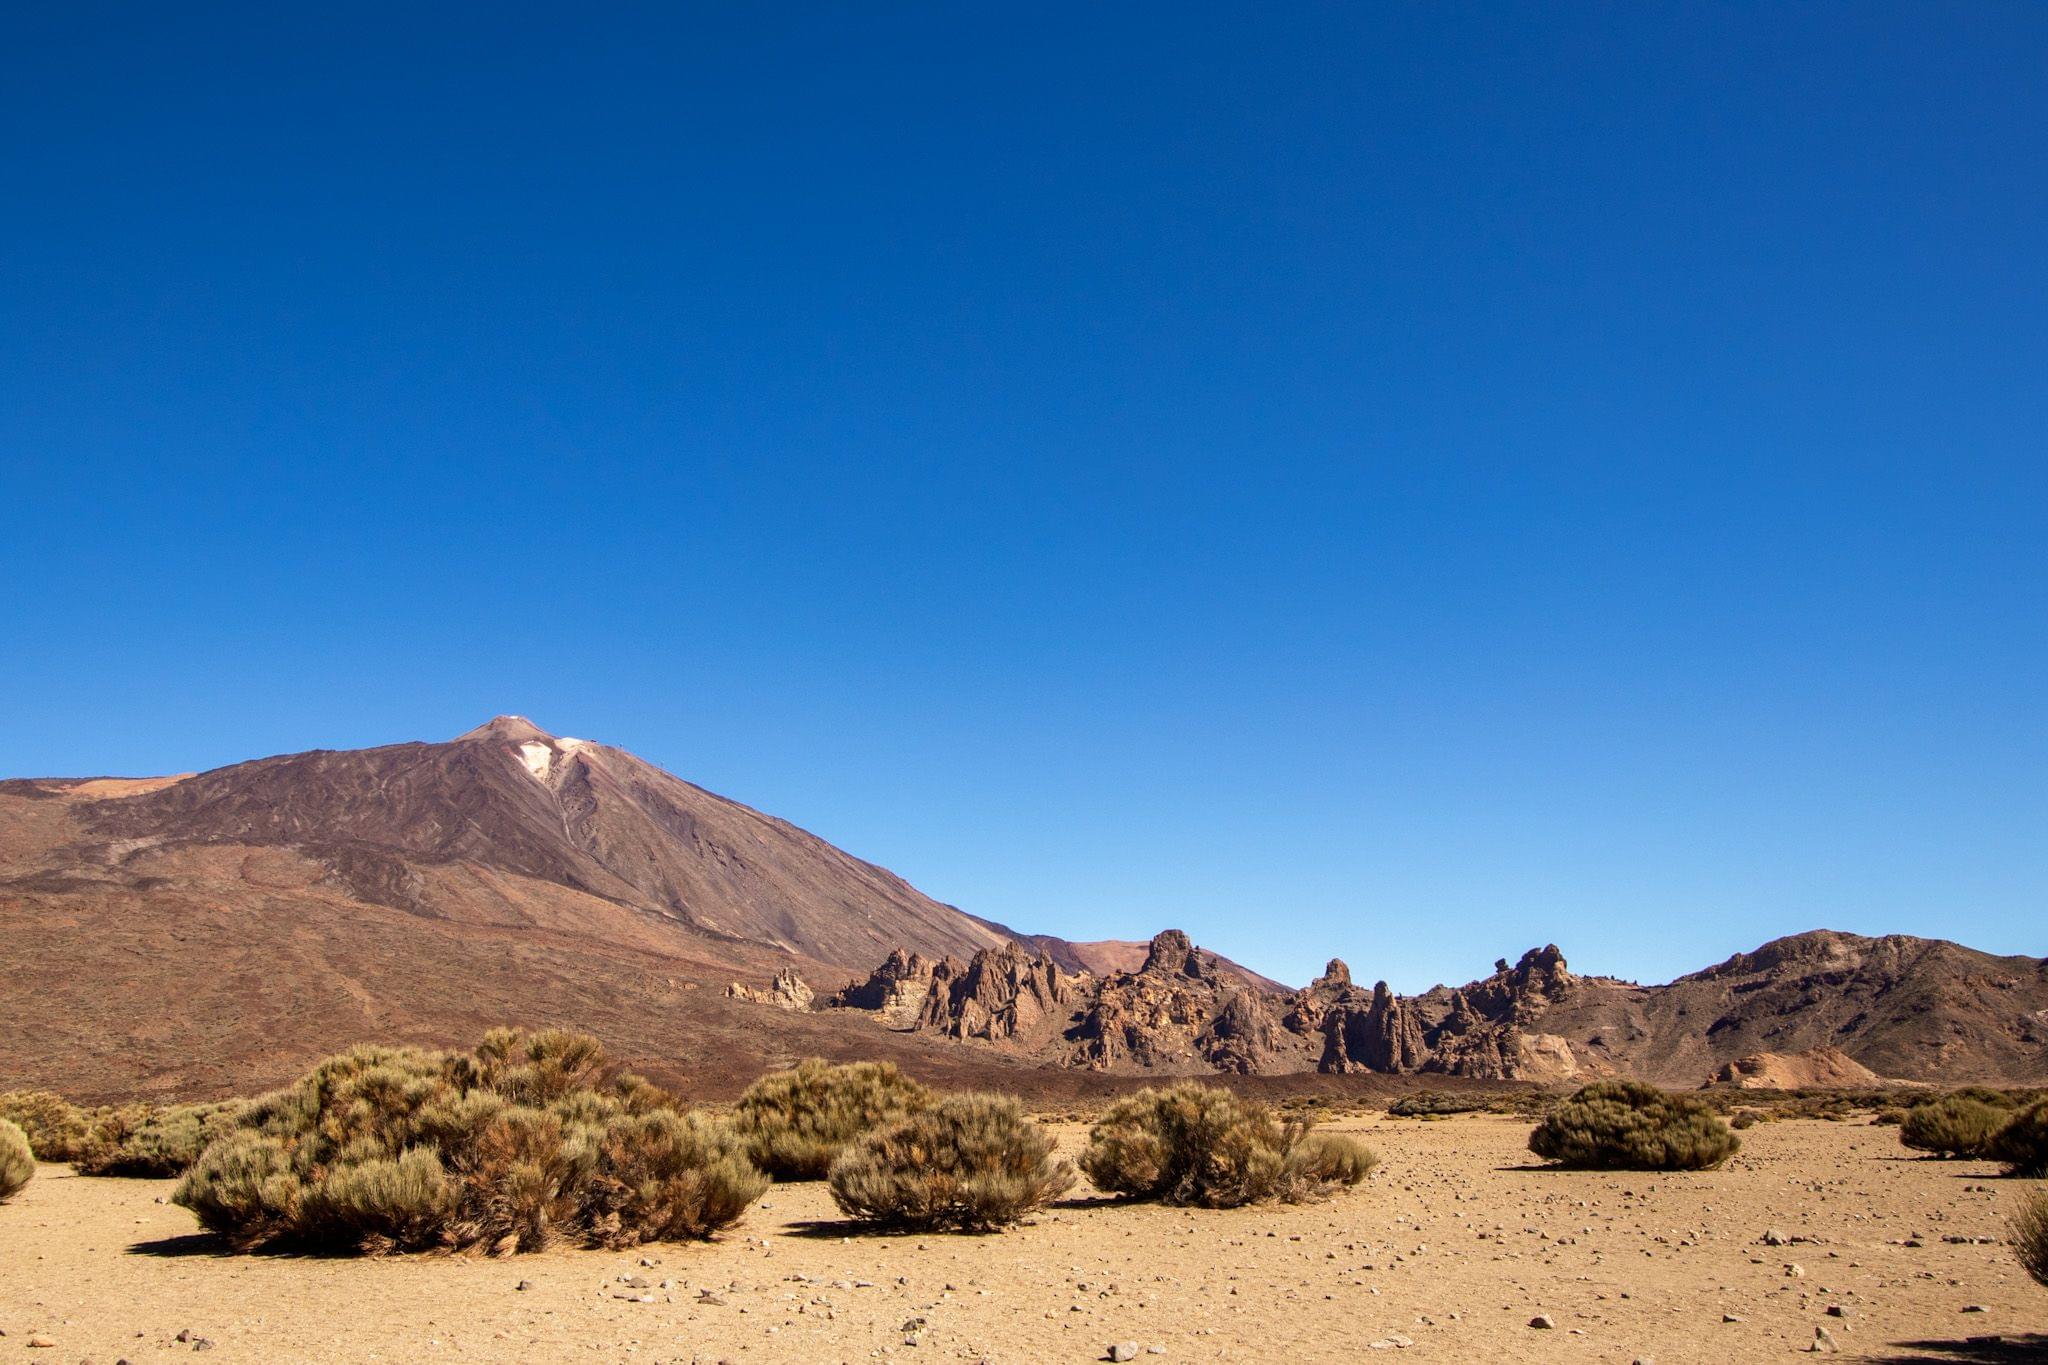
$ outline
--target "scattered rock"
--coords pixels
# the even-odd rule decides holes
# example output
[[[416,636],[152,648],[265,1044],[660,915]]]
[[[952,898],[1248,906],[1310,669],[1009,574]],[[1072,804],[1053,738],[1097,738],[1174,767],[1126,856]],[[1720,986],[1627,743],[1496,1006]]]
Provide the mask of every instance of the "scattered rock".
[[[1825,1326],[1816,1326],[1814,1330],[1814,1339],[1808,1350],[1817,1353],[1839,1351],[1839,1346],[1835,1339]]]
[[[1119,1342],[1111,1345],[1108,1350],[1107,1359],[1114,1362],[1126,1362],[1134,1360],[1139,1353],[1139,1346],[1134,1342]]]
[[[1529,1319],[1528,1326],[1533,1329],[1548,1330],[1555,1328],[1554,1320],[1547,1315],[1538,1315]]]

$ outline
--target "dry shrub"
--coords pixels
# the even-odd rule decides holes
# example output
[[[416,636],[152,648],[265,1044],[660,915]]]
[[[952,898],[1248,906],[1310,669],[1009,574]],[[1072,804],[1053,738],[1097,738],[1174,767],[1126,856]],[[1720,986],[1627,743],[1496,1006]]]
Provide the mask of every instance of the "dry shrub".
[[[1990,1141],[1986,1154],[2006,1165],[2008,1175],[2030,1177],[2048,1176],[2048,1099],[2037,1101],[2007,1118]]]
[[[0,1119],[14,1123],[22,1132],[36,1157],[44,1161],[67,1162],[75,1159],[90,1130],[90,1115],[50,1091],[15,1091],[0,1095]]]
[[[170,1106],[159,1110],[137,1105],[100,1114],[74,1160],[80,1175],[164,1178],[179,1176],[192,1165],[211,1142],[233,1128],[245,1105],[240,1101]]]
[[[1708,1104],[1695,1097],[1668,1093],[1652,1086],[1630,1081],[1603,1081],[1586,1086],[1552,1111],[1531,1133],[1528,1146],[1536,1155],[1574,1169],[1700,1170],[1718,1167],[1738,1150],[1741,1142]]]
[[[2030,1275],[2043,1286],[2048,1286],[2048,1191],[2034,1190],[2024,1195],[2008,1226],[2009,1239],[2017,1258]]]
[[[1015,1099],[991,1094],[970,1093],[948,1096],[937,1105],[875,1128],[846,1146],[829,1170],[830,1191],[841,1212],[879,1224],[914,1229],[994,1230],[1015,1223],[1071,1188],[1076,1177],[1069,1162],[1053,1159],[1054,1141]]]
[[[837,1156],[850,1142],[881,1125],[928,1109],[934,1101],[931,1091],[901,1073],[893,1063],[862,1062],[837,1065],[812,1057],[789,1069],[762,1076],[743,1094],[736,1107],[735,1122],[747,1140],[754,1163],[777,1180],[824,1179]]]
[[[1377,1160],[1356,1139],[1312,1131],[1303,1123],[1282,1124],[1267,1106],[1217,1086],[1188,1082],[1160,1090],[1144,1089],[1113,1104],[1093,1127],[1079,1165],[1097,1187],[1108,1193],[1175,1204],[1220,1208],[1274,1200],[1300,1202],[1361,1181]]]
[[[1983,1092],[1959,1092],[1914,1106],[1900,1124],[1900,1140],[1903,1146],[1952,1158],[1974,1158],[1986,1155],[1991,1143],[2007,1119],[2009,1111],[1982,1099]]]
[[[18,1125],[8,1120],[0,1119],[0,1202],[4,1202],[20,1191],[36,1173],[36,1157],[24,1132]]]
[[[322,1062],[295,1086],[252,1100],[186,1174],[172,1198],[235,1244],[381,1252],[479,1248],[493,1253],[538,1250],[560,1239],[603,1248],[711,1234],[735,1221],[768,1186],[725,1125],[675,1111],[673,1099],[636,1077],[616,1076],[596,1041],[556,1030],[530,1034],[499,1030],[468,1055],[365,1046]]]

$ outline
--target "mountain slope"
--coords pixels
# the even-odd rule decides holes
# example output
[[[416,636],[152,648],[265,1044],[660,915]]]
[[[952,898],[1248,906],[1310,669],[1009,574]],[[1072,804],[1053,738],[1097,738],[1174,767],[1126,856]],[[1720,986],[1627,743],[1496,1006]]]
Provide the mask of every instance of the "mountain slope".
[[[689,784],[615,747],[550,735],[519,717],[500,717],[450,742],[288,755],[216,769],[140,795],[86,802],[77,813],[82,828],[110,842],[166,847],[216,845],[291,849],[324,865],[337,882],[359,898],[429,916],[449,913],[425,867],[471,866],[529,878],[666,916],[705,936],[761,945],[828,962],[858,966],[903,943],[929,953],[972,952],[1007,939],[918,892],[901,879],[795,827]]]

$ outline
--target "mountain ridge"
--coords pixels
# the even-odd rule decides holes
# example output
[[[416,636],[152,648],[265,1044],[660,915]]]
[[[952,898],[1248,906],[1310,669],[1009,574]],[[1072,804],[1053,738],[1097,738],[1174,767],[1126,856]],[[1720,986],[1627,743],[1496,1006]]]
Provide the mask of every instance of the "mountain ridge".
[[[0,1008],[23,1025],[0,1035],[0,1077],[111,1099],[139,1093],[218,1093],[278,1082],[311,1058],[367,1038],[450,1044],[506,1021],[592,1028],[653,1069],[719,1090],[802,1052],[890,1056],[927,1075],[997,1076],[1008,1086],[1064,1086],[1076,1078],[1200,1070],[1247,1076],[1445,1076],[1549,1080],[1618,1072],[1689,1085],[1743,1056],[1800,1075],[1803,1054],[1825,1046],[1885,1077],[2048,1079],[2048,961],[1983,954],[1945,941],[1813,931],[1776,940],[1658,987],[1571,974],[1553,946],[1471,982],[1407,997],[1353,983],[1340,962],[1297,992],[1198,948],[1175,930],[1142,944],[1023,933],[930,899],[901,878],[785,821],[705,790],[609,744],[553,735],[524,717],[499,716],[449,741],[304,751],[159,778],[17,778],[0,781]],[[778,976],[825,984],[817,1009],[788,1011],[765,1030],[757,999],[786,1004],[798,993],[746,987]]]

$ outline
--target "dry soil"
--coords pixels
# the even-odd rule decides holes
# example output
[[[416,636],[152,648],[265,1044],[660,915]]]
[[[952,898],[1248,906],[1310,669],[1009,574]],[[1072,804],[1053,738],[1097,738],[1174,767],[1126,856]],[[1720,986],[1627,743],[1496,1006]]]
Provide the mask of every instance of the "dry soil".
[[[598,1361],[1088,1361],[1133,1342],[1139,1361],[1351,1361],[1369,1355],[1443,1361],[1723,1361],[1779,1358],[1811,1348],[1824,1328],[1848,1359],[2014,1362],[2048,1357],[2048,1292],[2030,1282],[1998,1239],[2023,1184],[1994,1178],[1990,1166],[1905,1159],[1892,1129],[1809,1121],[1757,1125],[1727,1169],[1686,1175],[1568,1173],[1536,1167],[1523,1146],[1527,1123],[1473,1115],[1440,1122],[1373,1118],[1332,1125],[1365,1133],[1383,1160],[1369,1183],[1323,1204],[1222,1212],[1122,1206],[1083,1196],[1001,1236],[873,1236],[839,1222],[822,1185],[778,1186],[721,1242],[614,1253],[566,1250],[515,1258],[317,1259],[223,1254],[168,1197],[171,1182],[86,1179],[50,1165],[0,1215],[0,1359],[155,1362],[205,1351],[208,1361]]]

